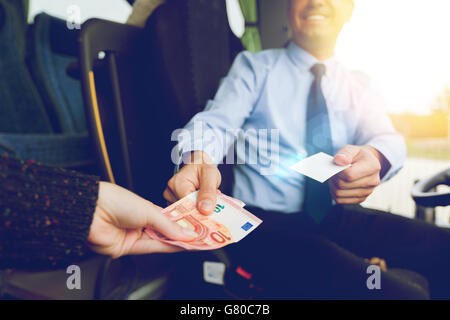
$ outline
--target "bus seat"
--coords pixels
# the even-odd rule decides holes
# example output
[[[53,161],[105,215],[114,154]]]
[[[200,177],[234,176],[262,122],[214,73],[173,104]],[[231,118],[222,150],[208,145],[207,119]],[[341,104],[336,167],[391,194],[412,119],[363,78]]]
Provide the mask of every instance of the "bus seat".
[[[235,38],[228,26],[224,1],[195,1],[173,0],[158,7],[149,19],[145,29],[93,18],[83,25],[80,36],[80,71],[88,125],[96,145],[99,161],[102,165],[103,178],[117,183],[163,206],[165,202],[162,196],[163,189],[173,172],[171,151],[175,144],[171,139],[172,130],[183,127],[194,114],[203,109],[208,99],[214,96],[221,77],[225,76],[235,55],[241,48],[239,40]],[[104,59],[98,59],[99,53],[104,53]]]
[[[45,13],[42,13],[35,16],[34,21],[29,30],[29,37],[28,64],[35,83],[42,97],[56,132],[67,133],[78,133],[87,131],[86,122],[83,105],[80,82],[68,76],[66,72],[68,65],[77,59],[77,30],[69,30],[66,25],[66,21],[55,18]]]
[[[0,0],[0,72],[2,76],[0,80],[0,136],[0,153],[8,152],[12,156],[27,160],[32,159],[47,165],[75,168],[92,165],[93,161],[89,139],[87,132],[81,132],[70,134],[61,134],[56,131],[47,110],[46,104],[35,84],[26,64],[27,41],[26,32],[26,22],[20,12],[20,6],[16,6],[10,1]],[[14,4],[22,3],[17,1]]]
[[[0,0],[0,71],[1,77],[0,84],[0,153],[6,152],[15,157],[23,159],[32,159],[45,164],[61,167],[76,168],[92,164],[91,147],[86,130],[77,132],[57,133],[51,121],[47,111],[46,104],[35,84],[26,63],[26,49],[28,44],[26,34],[26,20],[22,11],[24,1],[14,1]],[[59,279],[67,279],[67,275],[65,270],[42,272],[28,272],[16,270],[2,271],[0,273],[0,293],[18,298],[56,299],[61,290],[67,289]],[[81,263],[85,271],[90,270],[89,274],[94,277],[99,274],[105,264],[109,260],[101,256],[96,256]],[[93,282],[91,291],[88,286],[85,291],[76,293],[68,290],[58,297],[80,297],[86,298],[101,297],[102,291],[97,289],[101,287],[101,283],[97,284]],[[54,87],[48,90],[56,90]]]
[[[26,40],[24,23],[17,9],[11,5],[9,1],[1,0],[0,3],[0,73],[2,76],[0,80],[0,132],[9,133],[52,133],[52,127],[46,112],[41,98],[35,86],[25,63],[26,45]]]

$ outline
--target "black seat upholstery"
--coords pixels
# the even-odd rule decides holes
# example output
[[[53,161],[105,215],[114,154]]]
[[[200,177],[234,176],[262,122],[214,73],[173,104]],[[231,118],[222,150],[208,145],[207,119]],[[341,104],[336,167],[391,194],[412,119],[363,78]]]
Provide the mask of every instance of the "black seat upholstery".
[[[89,128],[94,139],[105,179],[116,182],[161,205],[165,205],[162,195],[163,189],[173,173],[173,163],[171,159],[171,151],[175,144],[171,139],[172,132],[178,128],[182,128],[193,115],[204,108],[206,101],[214,96],[221,77],[225,76],[235,55],[242,47],[229,28],[226,13],[225,2],[220,0],[174,0],[160,6],[149,19],[145,29],[94,19],[85,23],[80,34],[80,62],[84,96]],[[98,54],[105,51],[105,58],[99,61]]]
[[[207,100],[213,97],[217,89],[221,77],[225,76],[237,52],[242,50],[239,39],[234,36],[229,28],[224,1],[198,0],[194,1],[174,0],[159,7],[148,21],[146,29],[147,38],[151,43],[153,64],[161,82],[165,101],[170,109],[162,110],[175,112],[174,119],[177,125],[183,125],[196,113],[203,109]]]

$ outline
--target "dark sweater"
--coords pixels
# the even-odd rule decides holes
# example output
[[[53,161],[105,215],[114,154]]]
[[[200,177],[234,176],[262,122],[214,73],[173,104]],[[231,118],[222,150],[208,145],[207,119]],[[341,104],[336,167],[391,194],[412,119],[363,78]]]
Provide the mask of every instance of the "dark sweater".
[[[39,165],[31,161],[25,162],[0,155],[0,269],[13,268],[20,268],[32,270],[55,268],[65,268],[73,263],[78,261],[89,252],[86,243],[98,195],[98,178],[67,170]]]

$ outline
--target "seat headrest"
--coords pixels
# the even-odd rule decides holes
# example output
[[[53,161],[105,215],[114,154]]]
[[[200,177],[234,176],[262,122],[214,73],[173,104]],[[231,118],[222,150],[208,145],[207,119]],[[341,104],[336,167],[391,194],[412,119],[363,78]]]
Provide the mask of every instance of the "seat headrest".
[[[148,21],[146,26],[147,38],[151,43],[151,48],[155,66],[158,70],[157,74],[166,75],[161,79],[167,93],[171,98],[178,114],[182,117],[184,122],[188,121],[193,115],[203,109],[208,99],[213,97],[218,87],[220,79],[226,75],[233,59],[231,45],[234,35],[229,27],[225,1],[219,0],[171,0],[157,8]]]

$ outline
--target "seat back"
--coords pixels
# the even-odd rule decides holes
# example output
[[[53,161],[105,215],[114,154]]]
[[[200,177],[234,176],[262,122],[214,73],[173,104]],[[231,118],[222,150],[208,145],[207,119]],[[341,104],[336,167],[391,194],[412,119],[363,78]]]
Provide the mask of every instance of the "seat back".
[[[174,0],[160,6],[148,20],[146,28],[147,39],[151,42],[152,58],[156,73],[154,78],[158,81],[163,91],[159,94],[169,109],[159,108],[162,110],[174,113],[173,118],[177,125],[182,126],[195,114],[204,108],[207,100],[213,97],[217,89],[220,79],[226,75],[236,54],[242,49],[240,42],[232,33],[229,27],[226,12],[225,1],[217,0]]]
[[[236,53],[241,49],[240,42],[234,36],[229,28],[226,13],[225,2],[220,0],[172,0],[160,6],[149,19],[145,29],[94,19],[84,23],[80,36],[80,61],[84,98],[91,133],[95,140],[100,161],[103,167],[104,178],[124,186],[161,205],[165,205],[162,194],[165,185],[173,173],[171,151],[175,144],[171,139],[172,132],[178,128],[182,128],[193,115],[204,108],[206,101],[214,96],[221,77],[225,76]],[[105,52],[105,59],[98,60],[98,52]]]
[[[136,146],[150,149],[152,145],[144,143],[155,138],[147,135],[151,133],[151,126],[145,124],[155,119],[149,99],[148,79],[150,70],[144,62],[148,51],[143,35],[143,30],[135,27],[98,19],[91,19],[83,24],[79,39],[80,75],[82,83],[84,104],[88,120],[88,127],[93,138],[104,179],[116,183],[136,192],[135,181],[134,177],[140,174],[144,176],[148,170],[142,170],[142,163],[147,161],[151,171],[151,161],[148,157],[149,150],[142,152],[135,150]],[[142,196],[148,190],[140,190]],[[99,58],[100,53],[104,53],[104,58]],[[151,179],[146,183],[151,186]]]
[[[50,133],[54,131],[52,127],[41,98],[36,88],[25,63],[26,47],[26,41],[24,21],[17,9],[8,2],[10,1],[0,0],[0,72],[1,76],[0,81],[0,132],[7,133]]]
[[[80,82],[68,76],[66,70],[69,64],[77,60],[77,30],[69,30],[66,25],[66,21],[51,16],[45,13],[41,13],[34,17],[34,22],[30,27],[28,33],[29,37],[27,62],[32,76],[43,99],[48,114],[51,120],[56,132],[67,133],[78,133],[87,131],[86,123],[83,105]]]
[[[20,2],[13,2],[6,0],[0,0],[0,72],[2,76],[0,80],[0,153],[7,152],[16,157],[24,159],[32,159],[45,164],[73,168],[86,168],[92,166],[92,154],[88,136],[86,130],[75,131],[71,130],[60,131],[61,125],[65,121],[64,117],[51,117],[60,110],[67,110],[66,105],[74,105],[74,110],[83,110],[80,101],[80,90],[73,89],[65,90],[65,88],[76,88],[69,80],[64,78],[65,68],[58,63],[59,56],[49,55],[48,64],[40,63],[40,53],[45,50],[31,50],[32,55],[30,60],[34,61],[34,53],[38,63],[32,63],[33,77],[29,71],[26,61],[28,42],[27,44],[26,29],[27,25],[21,10]],[[40,33],[39,37],[34,37],[35,47],[39,46],[43,48],[49,47],[44,34],[50,34],[50,26]],[[73,112],[70,119],[77,119],[81,130],[83,125],[82,113]],[[62,99],[48,99],[49,96],[53,97],[58,96]],[[76,94],[64,94],[71,90]]]
[[[258,1],[259,24],[258,25],[261,37],[261,44],[262,49],[281,48],[288,42],[291,34],[287,17],[288,1],[270,0]]]
[[[175,128],[181,128],[197,113],[203,110],[208,99],[212,99],[216,92],[221,78],[226,75],[235,57],[243,48],[240,40],[232,32],[229,26],[225,1],[193,0],[188,1],[178,0],[172,0],[159,7],[149,19],[146,28],[146,38],[150,40],[153,64],[156,72],[153,80],[158,92],[159,117],[165,119],[169,124],[162,133],[167,141]],[[222,176],[221,190],[230,195],[233,181],[231,165],[219,165]],[[175,142],[166,151],[165,163],[173,163],[169,157]],[[164,186],[173,173],[170,169],[161,180]]]

